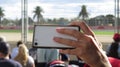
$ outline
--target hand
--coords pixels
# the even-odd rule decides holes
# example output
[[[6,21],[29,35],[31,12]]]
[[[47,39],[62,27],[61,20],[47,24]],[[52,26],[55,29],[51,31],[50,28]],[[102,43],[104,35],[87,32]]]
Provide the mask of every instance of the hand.
[[[89,65],[92,67],[109,67],[111,66],[107,58],[107,57],[103,52],[103,51],[99,46],[100,43],[97,41],[95,36],[93,32],[89,27],[90,26],[87,26],[84,22],[80,22],[76,21],[77,22],[72,22],[71,25],[76,25],[80,27],[82,31],[82,32],[80,31],[68,29],[64,29],[62,28],[56,29],[57,32],[63,34],[71,36],[77,39],[78,40],[74,40],[57,37],[54,37],[54,41],[55,41],[62,44],[72,46],[77,48],[74,49],[70,49],[62,50],[63,53],[72,54],[77,56],[83,60]]]

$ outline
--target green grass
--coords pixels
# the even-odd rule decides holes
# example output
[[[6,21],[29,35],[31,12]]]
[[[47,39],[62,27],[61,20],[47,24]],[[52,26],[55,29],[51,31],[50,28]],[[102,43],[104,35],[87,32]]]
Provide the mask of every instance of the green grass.
[[[113,35],[114,33],[114,31],[112,30],[94,30],[94,33],[97,35]]]
[[[93,30],[96,35],[113,35],[114,33],[114,31],[112,30]],[[20,33],[22,31],[20,30],[0,30],[0,33],[4,32],[9,33]],[[32,33],[33,31],[34,30],[29,30],[29,33]]]
[[[12,33],[15,32],[13,33],[18,33],[22,31],[20,30],[0,30],[0,32]]]
[[[16,30],[10,29],[12,30],[0,30],[1,34],[2,32],[11,33],[20,33],[22,31],[20,30]],[[29,30],[30,33],[34,31],[30,30]]]

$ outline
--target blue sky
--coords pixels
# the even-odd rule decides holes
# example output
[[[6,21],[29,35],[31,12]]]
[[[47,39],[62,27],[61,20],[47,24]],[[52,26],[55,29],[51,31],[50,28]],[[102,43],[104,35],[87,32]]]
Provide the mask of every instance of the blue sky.
[[[61,17],[68,18],[73,18],[77,16],[81,9],[82,4],[83,5],[86,5],[87,6],[87,10],[89,14],[89,17],[94,17],[98,15],[114,14],[114,0],[28,0],[28,16],[33,17],[33,13],[34,15],[33,10],[34,10],[36,6],[40,6],[42,7],[44,11],[43,16],[46,18],[57,18]],[[21,0],[1,0],[0,2],[0,6],[5,10],[4,14],[5,12],[5,18],[16,19],[16,18],[20,18],[21,16]]]

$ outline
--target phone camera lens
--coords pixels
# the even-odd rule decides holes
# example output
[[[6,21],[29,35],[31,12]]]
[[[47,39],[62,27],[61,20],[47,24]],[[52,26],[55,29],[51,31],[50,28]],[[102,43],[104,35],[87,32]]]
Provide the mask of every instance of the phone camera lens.
[[[38,45],[37,41],[35,44],[36,45]]]

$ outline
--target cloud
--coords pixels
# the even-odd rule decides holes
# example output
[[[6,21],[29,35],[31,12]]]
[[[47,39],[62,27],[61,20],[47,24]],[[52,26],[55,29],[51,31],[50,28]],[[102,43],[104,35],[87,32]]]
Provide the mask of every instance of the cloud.
[[[78,11],[75,9],[76,5],[73,4],[62,4],[62,5],[60,5],[55,3],[55,4],[52,4],[52,3],[38,3],[37,1],[36,3],[33,4],[33,3],[29,3],[30,6],[29,6],[30,7],[29,9],[31,11],[31,14],[29,13],[30,15],[32,15],[32,12],[36,6],[41,6],[43,8],[44,12],[43,15],[44,15],[44,17],[48,17],[48,18],[54,17],[54,18],[57,17],[58,18],[58,17],[67,17],[68,18],[73,16],[73,14],[76,15],[74,14],[75,13]],[[35,6],[34,4],[36,4]],[[34,5],[33,7],[32,5]],[[77,6],[79,6],[78,4]],[[31,6],[31,7],[30,7]]]
[[[20,0],[1,0],[0,3],[0,5],[9,4],[13,4],[18,2]]]
[[[14,19],[12,18],[17,18],[18,16],[18,19],[21,15],[21,4],[16,2],[16,3],[3,4],[1,6],[4,10],[5,17],[10,19],[10,18]]]
[[[114,14],[114,1],[110,0],[63,0],[65,1],[57,0],[29,0],[28,3],[28,16],[33,17],[33,13],[34,15],[33,10],[34,10],[36,6],[40,6],[42,7],[44,11],[43,16],[46,18],[57,18],[61,17],[70,18],[76,17],[79,13],[81,9],[82,4],[83,5],[86,5],[87,6],[87,10],[89,13],[91,18],[92,17],[99,15]],[[6,18],[10,18],[14,19],[17,18],[21,18],[21,0],[1,0],[0,2],[0,6],[5,10],[4,14],[5,12],[5,16]]]
[[[88,4],[88,9],[92,16],[100,15],[103,14],[103,15],[110,14],[114,14],[114,3],[110,2],[109,2],[105,4],[103,3],[93,3],[95,4],[92,3]]]

